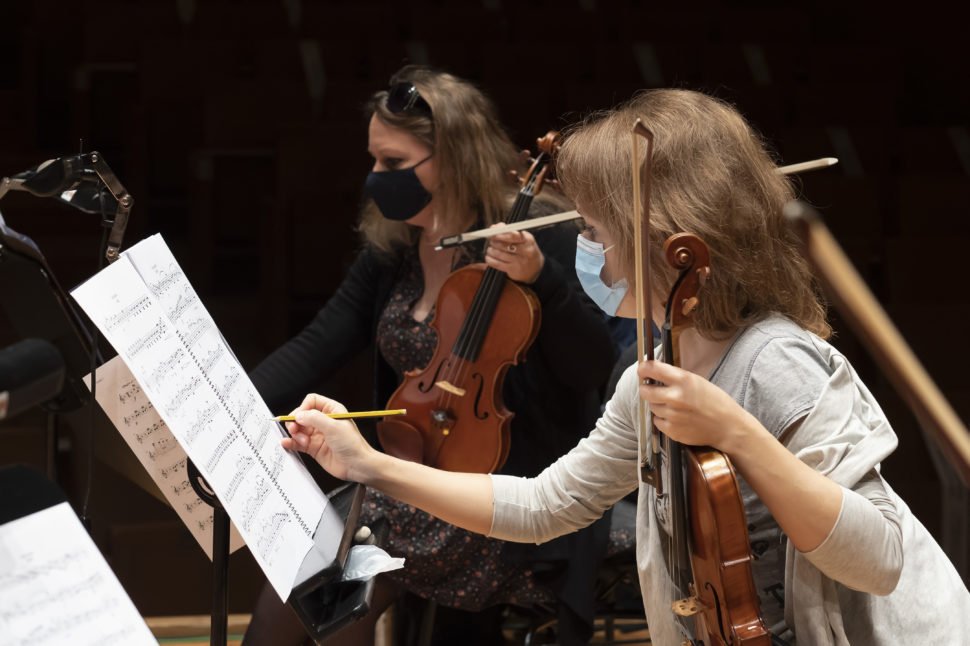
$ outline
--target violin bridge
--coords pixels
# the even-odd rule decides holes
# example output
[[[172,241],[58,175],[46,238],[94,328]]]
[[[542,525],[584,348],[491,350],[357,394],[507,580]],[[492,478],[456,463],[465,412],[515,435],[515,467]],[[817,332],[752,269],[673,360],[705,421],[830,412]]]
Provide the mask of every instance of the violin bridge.
[[[671,603],[671,608],[676,615],[683,617],[687,617],[695,615],[703,611],[704,607],[703,603],[695,596],[691,596]]]
[[[453,395],[457,396],[462,397],[466,394],[466,390],[459,387],[453,385],[446,381],[443,380],[435,382],[435,386]]]

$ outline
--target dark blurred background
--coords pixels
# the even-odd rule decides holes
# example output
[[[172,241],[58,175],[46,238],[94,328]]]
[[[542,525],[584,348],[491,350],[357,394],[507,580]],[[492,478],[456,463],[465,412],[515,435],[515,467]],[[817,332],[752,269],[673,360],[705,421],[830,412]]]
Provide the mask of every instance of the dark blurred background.
[[[643,87],[680,87],[703,90],[734,102],[767,138],[784,164],[835,155],[840,165],[799,177],[803,198],[820,208],[828,225],[963,420],[970,418],[970,378],[965,373],[970,298],[963,280],[970,233],[970,96],[964,21],[924,2],[902,14],[855,3],[700,2],[655,4],[636,0],[481,1],[140,0],[0,2],[0,178],[54,157],[98,149],[135,199],[125,246],[160,231],[247,369],[304,325],[337,287],[358,245],[353,226],[369,161],[361,105],[402,63],[429,63],[475,81],[494,99],[514,141],[525,149],[549,129],[560,128],[591,110],[609,108]],[[171,510],[131,482],[133,458],[108,439],[99,443],[91,505],[93,535],[143,615],[208,613],[208,571],[205,557]],[[900,438],[900,448],[884,465],[884,473],[967,575],[967,491],[941,478],[915,419],[836,312],[836,345],[848,355],[887,411]],[[24,193],[9,193],[0,208],[9,226],[35,240],[66,290],[90,276],[96,269],[100,218]],[[0,461],[45,465],[47,416],[37,408],[0,424]],[[56,476],[76,505],[83,496],[85,425],[65,424],[57,431]],[[230,612],[250,612],[259,576],[245,549],[230,560]],[[359,360],[325,389],[353,406],[368,405],[367,361]],[[18,340],[0,310],[0,349]]]

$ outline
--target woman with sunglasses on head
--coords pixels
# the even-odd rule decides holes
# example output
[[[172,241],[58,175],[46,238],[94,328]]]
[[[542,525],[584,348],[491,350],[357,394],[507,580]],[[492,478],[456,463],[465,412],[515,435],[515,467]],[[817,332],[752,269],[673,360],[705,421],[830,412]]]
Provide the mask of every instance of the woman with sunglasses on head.
[[[504,380],[503,401],[512,414],[510,454],[501,472],[533,476],[582,437],[599,412],[601,390],[613,365],[614,349],[603,315],[581,289],[573,269],[577,229],[568,226],[495,235],[485,250],[468,246],[434,250],[440,239],[503,221],[518,191],[508,177],[511,169],[523,173],[521,156],[499,124],[492,103],[470,83],[430,68],[409,66],[395,74],[388,89],[375,93],[364,108],[368,118],[368,151],[375,161],[364,185],[368,199],[358,223],[364,245],[337,292],[299,335],[274,352],[253,371],[251,378],[272,410],[288,410],[365,348],[374,347],[374,408],[382,408],[406,372],[424,368],[434,353],[437,337],[431,323],[439,290],[452,272],[470,263],[483,261],[534,292],[541,306],[541,327],[523,362],[510,368]],[[390,526],[385,551],[405,558],[405,568],[380,577],[369,616],[334,636],[340,644],[371,643],[375,617],[405,589],[446,607],[477,611],[503,603],[530,605],[560,600],[590,621],[596,564],[603,552],[609,528],[607,521],[578,539],[570,537],[549,548],[528,549],[466,532],[370,490],[362,509],[362,523],[374,529],[383,521]],[[245,644],[285,643],[283,623],[272,618],[285,617],[294,639],[299,642],[302,628],[266,585]],[[542,585],[529,573],[529,561],[555,559],[566,572],[553,587]],[[532,202],[531,217],[570,209],[570,204],[547,189]]]
[[[283,446],[304,450],[336,476],[369,485],[463,527],[502,539],[538,542],[584,527],[631,490],[638,489],[637,554],[645,609],[653,644],[677,644],[689,636],[670,608],[672,583],[664,554],[670,540],[664,498],[640,478],[637,399],[646,401],[656,427],[677,442],[719,449],[730,457],[738,473],[754,558],[752,571],[763,617],[774,635],[792,644],[841,644],[956,643],[970,634],[970,594],[938,545],[880,474],[880,463],[897,445],[883,412],[842,354],[824,340],[831,332],[795,235],[784,222],[781,209],[794,195],[757,136],[732,107],[702,94],[680,90],[653,90],[585,123],[566,139],[559,157],[559,177],[587,223],[577,260],[602,282],[596,289],[619,301],[619,315],[636,316],[630,137],[634,121],[640,117],[654,134],[651,181],[651,284],[662,302],[677,275],[662,261],[661,244],[680,231],[697,235],[711,249],[710,276],[701,291],[693,326],[680,336],[680,368],[652,360],[627,369],[601,418],[587,438],[535,478],[448,473],[378,455],[363,442],[353,425],[320,414],[343,408],[325,397],[308,395]]]

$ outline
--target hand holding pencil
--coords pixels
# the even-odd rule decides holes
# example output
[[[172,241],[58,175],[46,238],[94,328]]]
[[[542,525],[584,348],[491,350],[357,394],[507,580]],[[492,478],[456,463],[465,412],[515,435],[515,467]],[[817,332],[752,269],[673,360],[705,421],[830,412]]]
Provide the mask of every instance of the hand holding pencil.
[[[392,409],[388,410],[363,411],[355,412],[345,412],[329,413],[326,415],[332,419],[345,419],[368,418],[394,416],[406,414],[406,409]],[[274,421],[281,422],[295,421],[295,415],[281,415],[276,417],[270,418]]]
[[[359,413],[351,413],[339,402],[318,394],[309,394],[292,415],[275,418],[286,423],[286,428],[290,437],[282,438],[281,445],[284,449],[301,451],[307,453],[332,475],[340,479],[361,482],[365,481],[368,459],[378,453],[360,434],[353,422],[353,418],[386,416],[393,414],[403,414],[404,410],[380,411],[367,411]]]

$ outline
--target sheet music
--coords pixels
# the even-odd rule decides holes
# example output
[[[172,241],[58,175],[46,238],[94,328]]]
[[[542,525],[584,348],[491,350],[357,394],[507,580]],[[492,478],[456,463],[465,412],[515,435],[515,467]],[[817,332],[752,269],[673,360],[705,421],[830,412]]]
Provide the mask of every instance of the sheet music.
[[[59,646],[65,644],[81,646],[137,646],[158,644],[128,596],[67,502],[63,502],[0,526],[0,646]]]
[[[226,343],[159,234],[137,244],[110,265],[71,293],[122,357],[160,415],[219,498],[280,598],[287,599],[300,564],[311,545],[313,533],[328,501],[297,457],[281,449],[279,427]],[[180,465],[173,465],[170,476],[180,472]]]
[[[185,466],[188,456],[119,355],[97,368],[96,399],[171,506],[211,560],[213,517],[212,508],[200,498],[190,484]],[[233,523],[230,528],[230,553],[234,552],[245,543]],[[84,382],[89,385],[91,375],[87,375]]]

